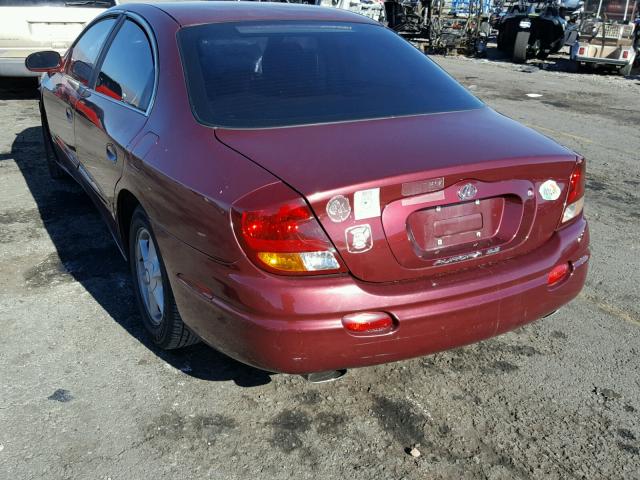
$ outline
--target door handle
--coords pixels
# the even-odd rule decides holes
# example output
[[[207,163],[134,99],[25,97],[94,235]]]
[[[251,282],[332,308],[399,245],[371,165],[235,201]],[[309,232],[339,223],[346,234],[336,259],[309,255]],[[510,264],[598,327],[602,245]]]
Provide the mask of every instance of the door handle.
[[[117,152],[115,148],[112,144],[107,144],[106,147],[106,155],[108,160],[114,163],[117,162]]]
[[[66,117],[68,121],[72,121],[73,119],[73,113],[71,107],[66,107]]]

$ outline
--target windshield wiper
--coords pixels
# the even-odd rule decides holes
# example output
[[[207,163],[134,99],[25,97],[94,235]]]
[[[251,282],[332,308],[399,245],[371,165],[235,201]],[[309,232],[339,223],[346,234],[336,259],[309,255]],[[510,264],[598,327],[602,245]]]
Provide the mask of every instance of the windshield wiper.
[[[73,0],[71,1],[66,1],[64,6],[75,6],[96,5],[110,7],[114,5],[114,2],[107,0]]]

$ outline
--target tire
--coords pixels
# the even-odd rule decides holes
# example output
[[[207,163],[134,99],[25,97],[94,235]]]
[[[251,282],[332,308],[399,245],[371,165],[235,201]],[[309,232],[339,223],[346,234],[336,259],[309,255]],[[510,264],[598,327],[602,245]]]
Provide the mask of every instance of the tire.
[[[537,58],[541,60],[545,60],[549,57],[550,53],[550,51],[540,50],[537,54]]]
[[[594,73],[593,72],[593,67],[590,63],[586,63],[583,65],[578,62],[576,62],[576,69],[577,73],[586,74]]]
[[[57,160],[57,156],[50,133],[44,110],[41,104],[40,108],[41,114],[41,120],[43,140],[46,161],[50,177],[55,180],[59,180],[67,178],[69,176],[59,164]]]
[[[161,254],[147,215],[141,207],[137,207],[132,216],[129,233],[129,260],[136,299],[143,325],[156,345],[164,349],[176,349],[197,343],[199,340],[182,321],[175,302]],[[145,244],[147,261],[143,262],[145,248]]]
[[[630,76],[633,68],[633,63],[631,62],[619,69],[620,74],[624,76]]]
[[[516,36],[513,51],[513,61],[516,63],[525,63],[527,58],[527,53],[529,40],[530,36],[530,32],[524,31],[519,31]]]

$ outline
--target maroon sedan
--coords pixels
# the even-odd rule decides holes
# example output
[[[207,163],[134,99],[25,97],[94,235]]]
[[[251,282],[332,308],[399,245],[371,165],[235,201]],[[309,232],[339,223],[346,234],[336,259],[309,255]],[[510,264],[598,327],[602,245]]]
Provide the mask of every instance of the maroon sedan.
[[[182,347],[200,339],[236,359],[266,370],[293,373],[327,372],[419,356],[489,338],[552,313],[577,295],[587,276],[589,233],[582,213],[586,163],[580,156],[488,108],[414,47],[378,23],[346,11],[299,5],[204,2],[121,6],[108,10],[87,27],[63,59],[53,52],[37,52],[26,61],[31,70],[43,72],[41,110],[51,175],[70,175],[81,183],[103,214],[124,256],[129,260],[143,323],[157,345],[166,348]]]

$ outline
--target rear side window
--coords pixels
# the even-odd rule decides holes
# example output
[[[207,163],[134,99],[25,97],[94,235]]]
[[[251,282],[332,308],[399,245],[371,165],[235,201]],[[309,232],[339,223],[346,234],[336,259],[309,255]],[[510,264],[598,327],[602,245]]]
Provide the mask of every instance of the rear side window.
[[[209,24],[183,28],[178,34],[190,98],[195,116],[203,124],[233,128],[260,128],[412,115],[479,108],[483,105],[422,53],[394,33],[378,25],[338,22],[279,21]]]
[[[107,52],[97,79],[96,91],[141,110],[146,110],[150,102],[155,78],[153,53],[148,39],[143,29],[133,21],[126,20],[117,33]]]
[[[97,59],[101,49],[116,20],[115,18],[107,18],[96,23],[87,30],[76,43],[72,51],[69,69],[69,74],[75,79],[84,85],[88,85]]]

